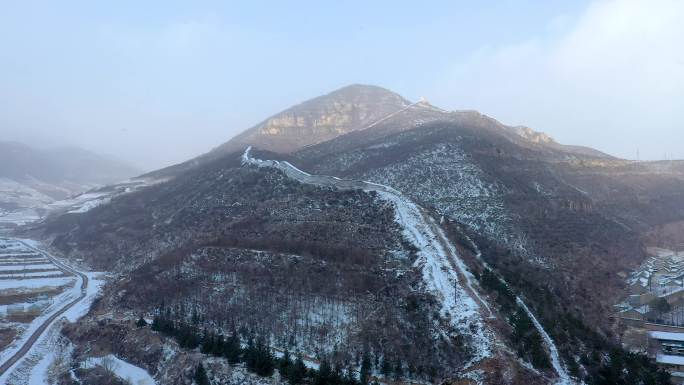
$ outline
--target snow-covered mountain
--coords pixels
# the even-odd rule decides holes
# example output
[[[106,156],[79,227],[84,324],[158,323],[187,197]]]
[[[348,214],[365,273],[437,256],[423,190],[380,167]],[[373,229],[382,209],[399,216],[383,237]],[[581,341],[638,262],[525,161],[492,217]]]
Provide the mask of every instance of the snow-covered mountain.
[[[298,105],[248,130],[206,155],[144,176],[154,181],[129,192],[101,196],[92,208],[56,214],[31,231],[71,258],[116,274],[89,315],[66,331],[78,362],[96,350],[115,354],[143,367],[162,383],[188,383],[197,359],[209,359],[215,347],[193,350],[193,340],[212,341],[234,334],[281,351],[299,352],[308,366],[319,369],[329,362],[353,378],[369,356],[372,374],[382,381],[437,382],[491,384],[605,383],[606,373],[624,377],[624,383],[646,382],[658,375],[650,361],[622,352],[610,315],[612,301],[622,293],[621,274],[644,259],[642,236],[684,220],[684,162],[627,162],[588,148],[559,144],[547,135],[524,127],[511,127],[475,111],[445,111],[424,101],[413,103],[379,87],[351,86]],[[215,377],[234,384],[231,369],[210,360]],[[157,319],[155,330],[133,325],[140,316]],[[624,370],[611,367],[617,361],[626,362]]]
[[[80,193],[97,186],[113,183],[138,174],[138,170],[121,162],[115,161],[78,148],[63,148],[37,149],[15,142],[0,142],[0,221],[19,223],[36,219],[44,212],[48,204]]]

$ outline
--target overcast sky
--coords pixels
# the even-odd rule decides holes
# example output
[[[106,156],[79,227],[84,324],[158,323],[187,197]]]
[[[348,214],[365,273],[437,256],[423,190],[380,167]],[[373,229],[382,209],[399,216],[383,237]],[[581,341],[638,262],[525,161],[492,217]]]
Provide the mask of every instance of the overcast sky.
[[[507,124],[522,124],[550,134],[562,143],[588,145],[621,157],[635,158],[638,148],[642,159],[684,156],[684,0],[572,1],[395,1],[252,1],[239,4],[226,1],[0,1],[0,140],[18,140],[39,146],[74,145],[117,157],[147,170],[182,161],[206,151],[279,110],[353,82],[381,85],[414,100],[422,96],[445,109],[476,109]]]

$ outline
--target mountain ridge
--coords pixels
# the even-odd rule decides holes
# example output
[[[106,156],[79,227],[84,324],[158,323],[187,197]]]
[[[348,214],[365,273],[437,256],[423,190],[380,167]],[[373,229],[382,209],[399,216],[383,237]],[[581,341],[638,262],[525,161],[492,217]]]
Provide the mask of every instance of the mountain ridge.
[[[614,299],[622,295],[624,274],[644,259],[643,235],[684,219],[684,169],[678,164],[635,163],[575,147],[560,145],[544,134],[520,127],[510,127],[476,111],[444,111],[423,100],[415,103],[403,100],[390,109],[373,112],[365,124],[350,125],[332,138],[282,153],[253,146],[254,157],[271,161],[249,161],[248,144],[236,141],[229,146],[153,174],[164,178],[134,191],[127,190],[90,209],[52,215],[29,231],[69,257],[123,278],[110,282],[92,313],[72,328],[71,341],[84,356],[91,347],[83,333],[95,333],[101,314],[116,314],[106,327],[125,332],[139,315],[165,314],[177,325],[195,323],[225,336],[230,328],[244,331],[244,338],[262,338],[278,348],[290,347],[344,366],[368,350],[378,360],[399,362],[401,372],[408,368],[408,379],[435,382],[464,380],[471,370],[475,334],[449,327],[458,314],[440,308],[440,299],[452,298],[430,289],[431,285],[448,288],[462,277],[443,278],[440,266],[423,264],[425,254],[408,236],[432,238],[415,226],[398,226],[409,211],[382,198],[383,190],[364,188],[366,181],[397,191],[420,208],[418,215],[453,246],[475,295],[490,310],[491,337],[502,353],[496,360],[483,360],[481,383],[503,384],[596,383],[606,371],[607,360],[593,359],[621,350],[611,312]],[[158,369],[166,381],[170,373],[183,370],[135,345],[120,346],[113,337],[96,342]],[[646,361],[636,364],[635,376],[650,375],[655,369]],[[149,332],[160,352],[170,339]],[[275,167],[288,161],[305,172]],[[328,110],[316,103],[310,118]]]

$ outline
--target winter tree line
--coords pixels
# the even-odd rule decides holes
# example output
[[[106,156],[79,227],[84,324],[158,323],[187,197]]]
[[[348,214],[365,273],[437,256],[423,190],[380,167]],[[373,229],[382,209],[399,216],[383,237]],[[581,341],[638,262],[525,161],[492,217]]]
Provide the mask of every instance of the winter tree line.
[[[609,347],[600,337],[594,337],[594,345],[603,347],[600,349],[596,347],[586,354],[581,355],[578,360],[566,356],[564,361],[570,374],[581,379],[588,385],[608,385],[623,384],[662,385],[671,384],[669,373],[661,369],[650,359],[645,354],[628,352],[618,347]],[[537,369],[549,369],[551,365],[547,353],[544,349],[541,337],[535,328],[531,320],[515,301],[515,296],[510,287],[501,280],[496,273],[487,268],[478,276],[482,287],[492,293],[502,314],[506,315],[512,331],[510,337],[519,356],[529,362]],[[570,322],[582,322],[576,320]]]
[[[396,361],[404,362],[404,371],[417,378],[445,377],[470,358],[466,336],[458,340],[449,340],[433,333],[434,301],[432,297],[413,287],[412,283],[421,281],[411,273],[396,274],[401,264],[384,265],[385,270],[392,267],[391,271],[366,270],[343,264],[324,263],[312,257],[296,257],[265,252],[210,247],[196,252],[195,256],[188,256],[175,268],[164,267],[162,275],[143,275],[135,277],[135,297],[141,299],[137,309],[142,312],[152,306],[170,315],[166,318],[187,323],[195,328],[222,331],[226,336],[233,327],[247,326],[251,332],[268,340],[270,346],[300,350],[311,357],[326,357],[345,366],[366,351],[380,357],[389,357],[389,366],[396,367]],[[156,293],[166,293],[160,304],[149,303]],[[243,334],[243,343],[249,337]]]
[[[243,327],[237,330],[233,327],[228,337],[206,329],[202,330],[191,322],[174,318],[171,312],[158,312],[153,319],[150,329],[175,340],[181,348],[191,350],[198,349],[203,354],[224,358],[230,365],[243,365],[250,372],[262,377],[270,377],[277,371],[281,377],[293,385],[302,384],[325,385],[379,385],[377,377],[397,380],[413,378],[432,379],[436,373],[433,368],[428,374],[422,369],[405,363],[400,360],[393,360],[366,352],[359,356],[353,361],[344,366],[339,363],[333,363],[325,358],[320,359],[318,369],[307,367],[305,360],[314,361],[304,357],[299,351],[294,355],[286,348],[278,358],[265,339]],[[194,380],[198,385],[210,384],[207,373],[201,362],[195,369]],[[137,323],[138,328],[147,326],[147,322],[141,317]]]

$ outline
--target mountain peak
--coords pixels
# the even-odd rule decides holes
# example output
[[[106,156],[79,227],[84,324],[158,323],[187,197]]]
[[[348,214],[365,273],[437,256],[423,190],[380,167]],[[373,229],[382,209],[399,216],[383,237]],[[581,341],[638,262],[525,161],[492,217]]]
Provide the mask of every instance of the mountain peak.
[[[393,97],[403,99],[400,95],[388,89],[376,85],[358,84],[351,84],[335,90],[321,97],[330,96],[337,96],[353,98],[362,96],[374,98]]]
[[[353,84],[298,104],[271,117],[238,135],[213,151],[225,153],[240,150],[250,145],[261,149],[283,153],[295,151],[301,148],[326,141],[347,133],[363,129],[375,122],[411,104],[408,100],[393,92],[384,88],[370,85]]]

